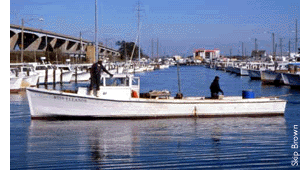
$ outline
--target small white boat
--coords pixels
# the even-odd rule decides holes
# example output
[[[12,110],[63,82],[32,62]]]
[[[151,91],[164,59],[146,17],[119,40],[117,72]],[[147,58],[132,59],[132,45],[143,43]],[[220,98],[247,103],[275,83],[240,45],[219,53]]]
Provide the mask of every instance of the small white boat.
[[[154,70],[154,66],[152,65],[148,65],[147,67],[147,71],[153,71]]]
[[[35,86],[37,85],[38,77],[39,79],[39,74],[35,72],[33,66],[31,65],[26,65],[21,67],[20,66],[21,71],[20,74],[23,78],[21,86],[23,88]]]
[[[204,97],[185,97],[181,99],[176,99],[166,94],[154,96],[150,98],[144,98],[139,94],[140,90],[140,82],[139,78],[132,75],[123,75],[114,75],[113,79],[107,75],[103,75],[100,88],[100,93],[98,97],[90,94],[87,87],[79,87],[77,91],[73,92],[66,92],[62,91],[33,88],[27,88],[27,95],[32,119],[55,118],[95,119],[96,118],[153,118],[176,117],[215,117],[238,116],[274,116],[283,115],[285,111],[286,100],[275,98],[251,98],[243,99],[242,96],[232,96],[221,99],[208,99]]]
[[[18,70],[14,69],[10,69],[10,92],[17,92],[21,89],[21,85],[23,77],[17,76],[15,75],[19,74],[15,72]]]

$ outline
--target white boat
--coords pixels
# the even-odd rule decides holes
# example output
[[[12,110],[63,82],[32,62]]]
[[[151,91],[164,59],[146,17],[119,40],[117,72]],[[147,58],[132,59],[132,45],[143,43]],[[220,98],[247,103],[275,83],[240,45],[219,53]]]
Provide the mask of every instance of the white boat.
[[[21,64],[19,65],[14,65],[18,67],[15,67],[11,68],[10,71],[10,86],[11,92],[16,92],[21,91],[21,90],[26,88],[27,87],[31,87],[36,85],[37,83],[38,78],[38,74],[34,72],[30,66],[25,66],[25,64]]]
[[[21,89],[21,85],[22,81],[23,78],[19,76],[16,75],[19,74],[15,72],[18,70],[14,69],[10,69],[10,92],[17,92]]]
[[[288,63],[279,63],[276,69],[275,70],[275,66],[272,62],[272,64],[267,64],[265,67],[265,71],[264,69],[261,73],[261,77],[262,83],[267,84],[274,84],[278,85],[289,84],[288,81],[288,79],[282,74],[288,72]]]
[[[277,72],[269,70],[265,70],[261,72],[261,79],[263,84],[275,84],[279,85],[280,84],[284,84],[283,80],[282,79],[282,73]]]
[[[27,65],[20,67],[21,69],[20,76],[24,77],[23,78],[21,85],[21,88],[23,88],[35,86],[37,85],[38,77],[39,79],[39,74],[35,72],[33,66],[31,65]]]
[[[22,79],[24,78],[20,77],[11,77],[10,80],[10,92],[18,92],[21,88]]]
[[[247,63],[243,62],[239,63],[238,65],[235,69],[236,74],[240,75],[241,76],[247,76],[250,74],[248,72],[249,66],[247,66]]]
[[[292,63],[288,65],[292,67],[296,70],[291,71],[291,73],[282,73],[284,81],[293,88],[300,88],[300,73],[299,69],[300,63]]]
[[[134,69],[134,73],[139,73],[144,72],[144,67],[140,66],[135,66]]]
[[[286,78],[289,86],[290,86],[294,88],[300,88],[300,74],[298,73],[299,74],[289,73],[282,73]]]
[[[147,67],[147,71],[153,71],[154,70],[154,66],[152,65],[148,65]]]
[[[248,69],[243,67],[238,67],[238,71],[237,74],[241,76],[248,76],[249,74]]]
[[[99,97],[90,94],[87,87],[79,87],[77,91],[73,92],[68,92],[35,88],[27,88],[27,95],[32,119],[55,118],[77,118],[81,119],[88,118],[92,119],[97,118],[153,118],[176,117],[215,117],[238,116],[274,116],[283,115],[285,111],[286,100],[275,98],[252,98],[244,99],[240,96],[231,96],[220,99],[208,99],[204,97],[185,97],[181,99],[176,99],[167,95],[160,95],[149,98],[142,98],[140,94],[140,82],[139,78],[132,75],[123,75],[114,75],[113,79],[106,75],[102,75],[102,84],[100,88],[100,92]]]
[[[265,71],[265,68],[261,66],[264,64],[260,63],[254,62],[256,63],[250,63],[249,67],[248,72],[250,79],[255,80],[261,80],[261,73],[264,69]]]

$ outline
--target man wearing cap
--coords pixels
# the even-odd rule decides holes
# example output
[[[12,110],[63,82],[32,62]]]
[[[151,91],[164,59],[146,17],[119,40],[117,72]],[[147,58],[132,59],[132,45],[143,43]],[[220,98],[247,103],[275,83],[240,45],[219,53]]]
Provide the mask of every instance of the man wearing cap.
[[[106,69],[102,64],[102,60],[100,59],[99,58],[98,62],[94,63],[91,68],[90,72],[91,76],[91,81],[89,89],[90,89],[90,95],[94,94],[93,93],[93,88],[95,84],[96,86],[97,94],[97,98],[100,94],[99,92],[100,88],[100,83],[102,70],[108,74],[109,74],[112,78],[113,74],[109,73]]]
[[[223,91],[220,89],[219,82],[219,78],[217,75],[213,81],[210,86],[211,94],[211,98],[214,99],[218,99],[219,97],[218,93],[221,92],[222,94],[223,95],[224,95]]]

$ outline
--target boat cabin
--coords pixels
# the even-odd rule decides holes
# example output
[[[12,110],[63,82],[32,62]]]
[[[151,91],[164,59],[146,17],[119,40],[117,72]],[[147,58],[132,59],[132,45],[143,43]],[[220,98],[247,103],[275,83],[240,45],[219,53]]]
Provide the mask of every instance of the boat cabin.
[[[133,75],[125,74],[116,74],[112,77],[106,74],[101,75],[100,88],[100,93],[99,98],[107,99],[126,100],[130,99],[131,98],[137,98],[139,97],[140,89],[140,81],[139,77],[134,77]],[[86,95],[90,94],[87,92],[89,91],[88,87],[79,87],[78,90],[78,94]],[[96,94],[95,91],[97,90],[94,90],[94,95]]]

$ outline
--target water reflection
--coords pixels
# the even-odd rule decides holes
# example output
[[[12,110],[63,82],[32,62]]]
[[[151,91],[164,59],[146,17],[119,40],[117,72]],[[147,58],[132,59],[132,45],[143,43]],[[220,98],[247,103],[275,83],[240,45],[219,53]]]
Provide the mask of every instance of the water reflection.
[[[175,119],[141,120],[135,121],[129,120],[107,121],[42,121],[36,120],[32,121],[29,128],[27,158],[28,166],[38,168],[45,164],[49,164],[49,158],[51,158],[51,165],[55,164],[59,164],[60,168],[69,167],[67,168],[84,166],[86,168],[115,168],[119,169],[128,168],[148,168],[168,166],[170,169],[170,162],[174,166],[189,164],[189,166],[204,167],[210,162],[211,166],[222,167],[224,163],[228,163],[231,159],[233,164],[237,164],[241,162],[236,159],[246,154],[248,159],[256,160],[259,153],[261,158],[282,154],[282,146],[286,145],[281,138],[286,137],[286,130],[285,119],[282,117],[273,117],[271,118],[229,118],[223,119],[219,118],[213,119]],[[255,146],[272,147],[268,149],[253,148]],[[253,155],[254,150],[258,153]]]

